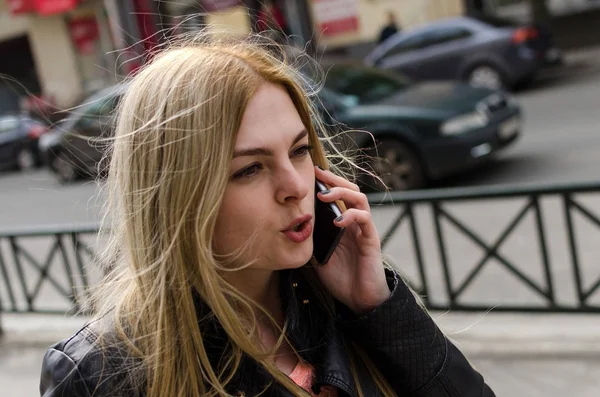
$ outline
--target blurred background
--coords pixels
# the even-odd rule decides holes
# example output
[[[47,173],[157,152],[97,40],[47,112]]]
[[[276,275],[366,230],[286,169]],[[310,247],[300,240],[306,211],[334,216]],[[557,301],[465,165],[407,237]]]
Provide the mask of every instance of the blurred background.
[[[600,0],[0,0],[0,332],[0,385],[11,395],[35,395],[41,359],[46,346],[77,329],[83,320],[64,318],[85,300],[85,288],[101,276],[92,265],[101,243],[95,234],[103,203],[103,139],[114,133],[111,116],[126,86],[118,84],[144,64],[170,37],[203,29],[226,29],[236,33],[261,32],[288,44],[306,49],[327,72],[318,105],[321,112],[353,129],[366,130],[373,134],[348,133],[338,142],[366,154],[363,165],[375,171],[391,192],[385,196],[380,180],[359,174],[358,183],[370,195],[374,216],[384,241],[384,251],[421,294],[443,328],[457,340],[490,381],[498,395],[559,396],[595,396],[600,388],[600,244],[600,154]]]
[[[0,165],[8,171],[0,174],[0,183],[19,185],[22,175],[11,170],[46,168],[62,183],[97,174],[98,148],[88,142],[72,142],[78,134],[89,138],[112,133],[105,125],[118,97],[85,109],[81,106],[107,95],[112,87],[140,67],[155,49],[174,35],[201,29],[228,29],[234,32],[263,31],[305,49],[319,60],[328,72],[327,91],[321,95],[324,109],[351,128],[363,128],[376,134],[377,142],[358,142],[361,149],[384,160],[369,162],[392,190],[499,183],[585,180],[594,179],[597,117],[594,99],[600,95],[598,82],[600,1],[594,0],[256,0],[156,1],[152,0],[92,1],[13,0],[0,2],[0,129]],[[374,181],[360,180],[366,190],[382,190]],[[351,115],[357,106],[369,114],[361,119]],[[490,139],[490,130],[501,131],[501,139]],[[378,126],[383,111],[388,127]],[[57,127],[66,118],[72,122]]]

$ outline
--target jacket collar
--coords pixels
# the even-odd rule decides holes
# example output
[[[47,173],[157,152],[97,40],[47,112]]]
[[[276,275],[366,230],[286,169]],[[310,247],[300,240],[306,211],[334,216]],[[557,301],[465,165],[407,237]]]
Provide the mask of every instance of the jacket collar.
[[[344,337],[339,331],[336,322],[335,313],[323,304],[311,285],[309,269],[281,271],[280,284],[283,308],[288,326],[288,336],[291,342],[302,358],[314,366],[316,374],[314,385],[315,393],[321,385],[329,384],[334,385],[353,397],[358,397],[346,351]],[[228,339],[223,329],[196,292],[194,296],[198,318],[203,319],[199,324],[207,351],[213,367],[217,368],[222,357],[228,354],[227,343]],[[271,376],[250,357],[244,357],[234,379],[231,383],[231,391],[234,396],[241,389],[248,395],[259,395],[271,381]],[[273,384],[268,390],[267,395],[279,396],[287,395],[286,391],[280,386]]]

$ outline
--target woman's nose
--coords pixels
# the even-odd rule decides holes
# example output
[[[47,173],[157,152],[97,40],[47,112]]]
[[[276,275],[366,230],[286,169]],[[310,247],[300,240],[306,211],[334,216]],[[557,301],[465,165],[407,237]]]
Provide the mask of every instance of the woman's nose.
[[[296,168],[290,164],[290,166],[281,171],[276,178],[277,188],[277,193],[276,193],[278,202],[283,203],[291,201],[301,200],[306,197],[309,192],[309,173],[307,172],[302,173],[300,168]]]

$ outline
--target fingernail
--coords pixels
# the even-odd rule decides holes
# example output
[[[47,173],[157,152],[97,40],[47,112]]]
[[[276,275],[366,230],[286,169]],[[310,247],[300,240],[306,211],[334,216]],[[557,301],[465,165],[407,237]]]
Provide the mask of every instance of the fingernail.
[[[330,193],[330,190],[326,189],[328,190],[325,190],[321,191],[321,194],[326,195]]]
[[[342,221],[343,220],[343,216],[338,216],[340,217],[335,218],[335,222],[339,222],[338,223]]]
[[[319,165],[316,166],[321,170],[325,170]]]

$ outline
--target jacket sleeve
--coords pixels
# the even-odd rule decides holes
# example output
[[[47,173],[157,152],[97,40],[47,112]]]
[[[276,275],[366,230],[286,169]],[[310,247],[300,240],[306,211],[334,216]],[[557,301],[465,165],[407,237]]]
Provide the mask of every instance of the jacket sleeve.
[[[43,397],[67,397],[76,396],[89,397],[91,394],[74,360],[63,351],[59,350],[61,344],[57,344],[49,349],[46,353],[43,360],[40,382],[40,395]]]
[[[371,312],[357,318],[346,309],[340,313],[340,327],[351,339],[365,350],[397,394],[418,397],[495,397],[494,393],[484,381],[483,377],[473,368],[464,356],[444,335],[429,315],[422,309],[409,289],[395,272],[386,270],[391,295],[388,300]]]
[[[42,365],[40,383],[40,396],[45,397],[69,397],[73,396],[82,397],[127,397],[138,396],[141,389],[135,388],[131,380],[131,376],[135,363],[130,360],[124,352],[116,348],[107,347],[104,343],[102,350],[97,343],[97,336],[85,327],[71,337],[55,344],[45,354]]]

